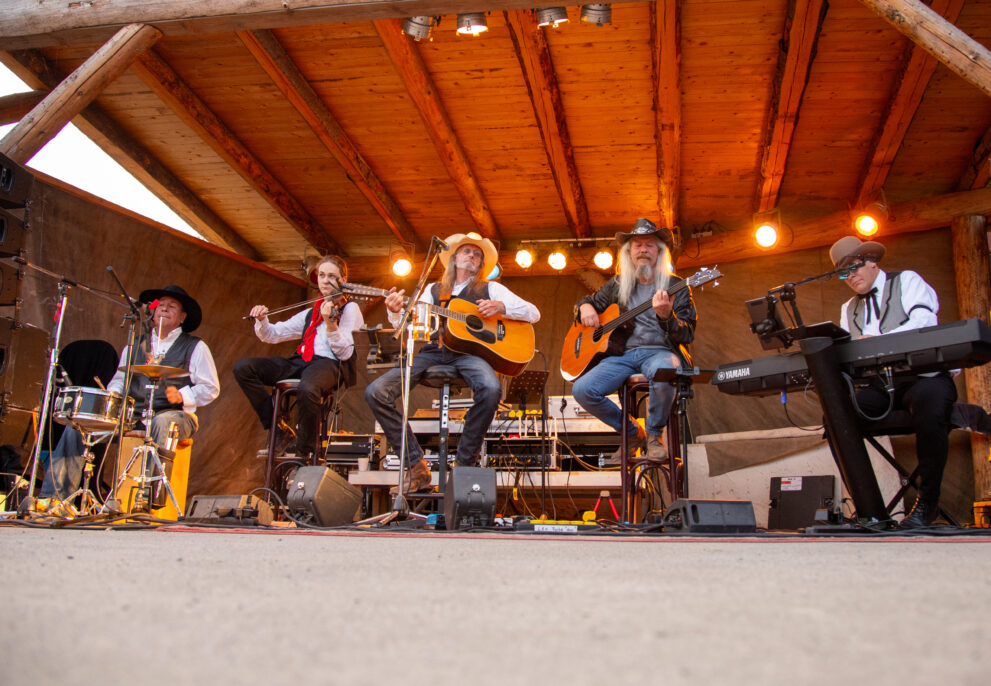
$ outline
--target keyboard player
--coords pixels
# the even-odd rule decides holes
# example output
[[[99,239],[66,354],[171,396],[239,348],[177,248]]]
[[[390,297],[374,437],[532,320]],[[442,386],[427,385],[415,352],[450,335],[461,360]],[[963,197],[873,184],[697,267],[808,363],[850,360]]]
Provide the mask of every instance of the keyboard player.
[[[854,339],[887,334],[937,325],[938,295],[915,271],[886,272],[879,267],[886,249],[878,242],[864,242],[853,236],[846,236],[830,247],[830,258],[837,269],[863,262],[862,266],[841,276],[856,295],[842,305],[840,324]],[[936,519],[943,471],[947,460],[951,410],[957,397],[956,387],[949,372],[900,377],[894,380],[893,409],[906,409],[912,418],[919,464],[919,493],[913,508],[899,525],[906,529],[928,526]],[[869,416],[880,416],[887,410],[891,400],[878,379],[872,385],[857,392],[856,401],[862,411]]]

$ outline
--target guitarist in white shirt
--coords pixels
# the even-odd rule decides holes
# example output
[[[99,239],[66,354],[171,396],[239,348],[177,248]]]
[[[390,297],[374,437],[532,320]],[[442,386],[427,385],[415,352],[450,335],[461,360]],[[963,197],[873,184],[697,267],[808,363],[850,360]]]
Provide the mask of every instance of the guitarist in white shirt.
[[[652,305],[636,316],[623,353],[605,357],[575,381],[572,394],[581,406],[615,430],[628,432],[628,444],[631,455],[637,448],[646,447],[646,458],[660,462],[668,457],[661,434],[667,425],[676,390],[667,382],[650,383],[648,413],[643,431],[632,417],[622,417],[620,409],[608,396],[616,392],[628,377],[640,373],[651,379],[659,368],[678,368],[683,364],[675,349],[693,340],[697,316],[690,289],[682,288],[673,296],[668,293],[681,279],[670,271],[671,231],[666,228],[659,229],[647,218],[639,218],[630,233],[617,232],[616,239],[620,244],[617,275],[595,293],[580,300],[578,304],[578,318],[582,325],[593,328],[600,325],[599,315],[615,302],[625,312],[650,299]],[[618,451],[611,461],[617,462],[622,456]],[[628,333],[619,329],[613,335]]]
[[[474,303],[481,317],[497,316],[534,323],[541,317],[538,309],[499,283],[485,280],[498,261],[498,252],[490,240],[473,232],[466,234],[456,234],[445,239],[449,249],[439,256],[445,268],[441,281],[429,285],[420,297],[420,302],[446,306],[452,297]],[[491,364],[477,355],[456,352],[440,345],[435,338],[413,357],[410,374],[411,385],[417,383],[427,368],[439,364],[454,365],[472,391],[474,403],[464,417],[464,429],[459,442],[456,457],[456,465],[474,465],[502,395],[501,383]],[[402,439],[402,415],[396,405],[401,393],[402,381],[400,368],[393,368],[366,387],[365,398],[393,449],[398,453]],[[428,465],[422,458],[423,452],[407,425],[407,466],[406,492],[416,492],[430,487],[430,473]],[[390,322],[394,327],[400,323],[404,291],[391,289],[385,301]]]

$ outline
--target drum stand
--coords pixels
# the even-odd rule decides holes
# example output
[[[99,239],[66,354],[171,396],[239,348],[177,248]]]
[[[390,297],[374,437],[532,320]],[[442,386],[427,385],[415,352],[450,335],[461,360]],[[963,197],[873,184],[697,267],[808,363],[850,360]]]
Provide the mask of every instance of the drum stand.
[[[113,435],[116,431],[106,432],[92,432],[86,431],[77,426],[76,428],[80,431],[85,448],[82,456],[84,460],[83,479],[81,487],[63,500],[64,506],[70,516],[105,514],[107,510],[101,504],[89,487],[90,480],[94,472],[94,456],[92,452],[92,447]],[[71,504],[78,495],[81,499],[78,509]]]
[[[118,491],[128,477],[128,473],[135,461],[141,459],[138,475],[136,479],[138,495],[134,497],[136,504],[140,498],[143,501],[141,505],[142,510],[147,506],[149,513],[151,509],[151,483],[161,481],[179,517],[184,516],[169,482],[163,465],[158,454],[158,446],[151,437],[151,427],[155,412],[153,407],[154,391],[159,377],[150,377],[151,382],[145,387],[149,390],[148,399],[148,405],[142,416],[145,423],[145,433],[142,444],[136,447],[118,479],[114,492]],[[146,476],[149,469],[149,462],[153,463],[154,469],[158,471],[158,476]],[[132,505],[132,511],[136,508]]]

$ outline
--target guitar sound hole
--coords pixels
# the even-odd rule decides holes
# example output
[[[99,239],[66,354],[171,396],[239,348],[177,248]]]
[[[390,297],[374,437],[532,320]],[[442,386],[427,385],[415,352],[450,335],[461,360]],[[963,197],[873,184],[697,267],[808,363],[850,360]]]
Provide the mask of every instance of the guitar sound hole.
[[[466,326],[471,330],[476,332],[484,328],[484,325],[480,317],[476,315],[467,315],[465,321]]]

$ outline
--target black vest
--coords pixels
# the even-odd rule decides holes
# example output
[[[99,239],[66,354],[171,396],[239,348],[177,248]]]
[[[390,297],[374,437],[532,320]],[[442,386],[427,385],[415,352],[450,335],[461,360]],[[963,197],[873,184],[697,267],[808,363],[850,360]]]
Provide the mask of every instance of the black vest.
[[[201,339],[182,331],[159,364],[188,370],[193,350]],[[191,384],[189,377],[177,377],[177,378],[159,380],[154,392],[154,410],[158,412],[167,410],[182,409],[182,404],[171,404],[167,399],[163,383],[178,388]],[[148,378],[134,373],[127,393],[134,399],[136,409],[144,409],[147,405],[148,390],[146,386]],[[129,353],[131,364],[144,364],[148,358],[150,342],[149,336],[143,336]]]
[[[469,302],[473,304],[477,304],[478,300],[486,300],[490,299],[489,292],[489,285],[486,281],[480,289],[475,289],[474,294],[469,296],[463,289],[458,296],[450,296],[441,300],[441,284],[437,282],[431,286],[431,295],[434,303],[441,307],[447,308],[452,298],[455,298]],[[430,342],[437,343],[439,339],[440,329],[431,335]],[[442,317],[441,327],[445,324]]]
[[[339,367],[342,381],[348,387],[352,386],[356,383],[357,377],[357,371],[355,363],[356,354],[356,345],[351,356],[345,361],[337,360]],[[303,333],[301,336],[299,345],[302,345],[306,332],[309,328],[312,322],[313,312],[313,307],[307,313],[304,322]],[[343,309],[351,305],[351,301],[345,304]]]

